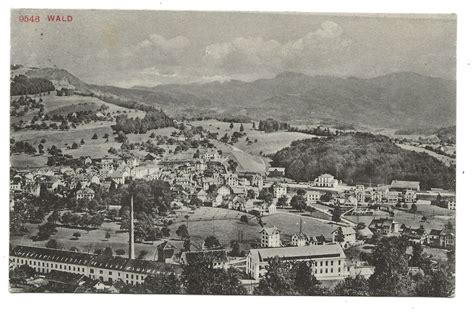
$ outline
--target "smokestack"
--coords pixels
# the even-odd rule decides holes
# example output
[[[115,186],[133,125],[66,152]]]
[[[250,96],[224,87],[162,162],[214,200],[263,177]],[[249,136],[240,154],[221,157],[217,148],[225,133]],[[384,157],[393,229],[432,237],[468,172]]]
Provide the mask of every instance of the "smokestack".
[[[134,253],[134,227],[133,200],[133,195],[131,195],[131,199],[130,216],[129,238],[129,259],[133,259],[135,258]]]
[[[302,219],[300,216],[300,226],[299,224],[300,228],[299,233],[302,234],[303,227],[302,223]]]

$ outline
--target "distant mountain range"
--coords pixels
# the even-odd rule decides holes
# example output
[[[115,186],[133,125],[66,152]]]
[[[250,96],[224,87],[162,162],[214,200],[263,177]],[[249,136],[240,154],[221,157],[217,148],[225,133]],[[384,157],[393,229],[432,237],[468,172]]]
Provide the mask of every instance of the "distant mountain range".
[[[395,129],[450,126],[456,123],[456,82],[409,72],[394,73],[369,79],[354,78],[342,78],[327,76],[310,76],[298,73],[285,72],[269,79],[261,79],[251,82],[233,80],[226,82],[215,82],[200,84],[170,85],[160,85],[153,87],[122,88],[87,84],[65,70],[53,68],[47,69],[31,69],[25,72],[27,76],[47,78],[60,85],[71,85],[81,91],[111,95],[161,107],[166,112],[172,115],[192,116],[226,112],[230,115],[246,115],[258,120],[270,117],[286,121],[300,121],[308,123],[315,121],[328,119],[368,126],[397,128]]]

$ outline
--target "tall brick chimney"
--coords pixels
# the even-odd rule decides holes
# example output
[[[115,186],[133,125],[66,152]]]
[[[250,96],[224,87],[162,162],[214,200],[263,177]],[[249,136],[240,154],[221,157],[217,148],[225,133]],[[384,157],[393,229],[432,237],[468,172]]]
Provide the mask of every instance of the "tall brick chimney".
[[[134,227],[133,200],[133,194],[131,197],[130,216],[129,236],[129,259],[133,259],[135,258],[134,249]]]

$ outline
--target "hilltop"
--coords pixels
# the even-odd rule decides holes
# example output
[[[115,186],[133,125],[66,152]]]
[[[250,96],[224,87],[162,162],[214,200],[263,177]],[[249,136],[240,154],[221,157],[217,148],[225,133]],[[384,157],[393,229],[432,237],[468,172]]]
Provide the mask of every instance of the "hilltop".
[[[145,90],[158,92],[181,93],[185,91],[200,98],[209,100],[211,107],[232,112],[261,118],[272,117],[283,120],[288,118],[309,121],[330,118],[362,125],[403,129],[409,127],[427,127],[432,125],[445,126],[455,125],[455,82],[438,78],[429,77],[409,72],[395,73],[369,79],[351,78],[340,78],[328,76],[310,76],[298,73],[285,72],[270,79],[262,79],[251,82],[245,82],[233,80],[226,82],[215,82],[204,84],[176,85],[161,85]]]
[[[322,138],[312,138],[293,142],[290,147],[278,151],[273,157],[272,166],[286,167],[286,175],[290,178],[302,181],[309,181],[324,173],[330,173],[346,182],[382,184],[388,184],[392,179],[407,180],[416,180],[421,182],[422,189],[434,187],[438,188],[455,189],[455,167],[448,167],[435,158],[427,154],[402,149],[392,142],[388,137],[364,133],[351,133],[337,136]]]
[[[29,69],[21,68],[15,71],[22,71],[31,77],[41,77],[51,80],[56,87],[65,86],[73,87],[75,90],[100,96],[118,98],[122,101],[128,101],[162,108],[165,112],[176,117],[191,117],[218,114],[247,116],[253,119],[263,119],[271,117],[285,121],[300,121],[304,123],[311,123],[329,119],[361,126],[382,127],[397,129],[427,128],[432,126],[443,127],[455,125],[456,107],[455,81],[421,75],[409,72],[394,73],[369,79],[365,79],[353,77],[345,78],[326,76],[311,76],[299,73],[285,72],[268,79],[261,79],[250,82],[234,80],[223,82],[198,83],[179,85],[160,85],[153,87],[145,87],[125,88],[87,84],[65,70],[53,68],[41,69]]]

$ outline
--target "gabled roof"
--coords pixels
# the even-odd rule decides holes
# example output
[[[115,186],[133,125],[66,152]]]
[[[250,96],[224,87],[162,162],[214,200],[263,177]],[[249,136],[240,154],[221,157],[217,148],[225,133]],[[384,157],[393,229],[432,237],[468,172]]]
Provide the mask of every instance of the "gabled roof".
[[[253,256],[258,258],[261,262],[266,261],[271,258],[278,257],[284,260],[289,260],[303,258],[313,258],[336,257],[345,257],[343,249],[337,244],[328,244],[326,245],[314,245],[294,247],[263,248],[261,249],[251,249],[250,252]]]
[[[260,233],[265,231],[268,235],[280,234],[280,230],[275,226],[272,227],[264,227],[258,232]]]
[[[393,180],[391,183],[391,188],[408,189],[419,189],[420,187],[420,182],[418,181],[409,181]]]

